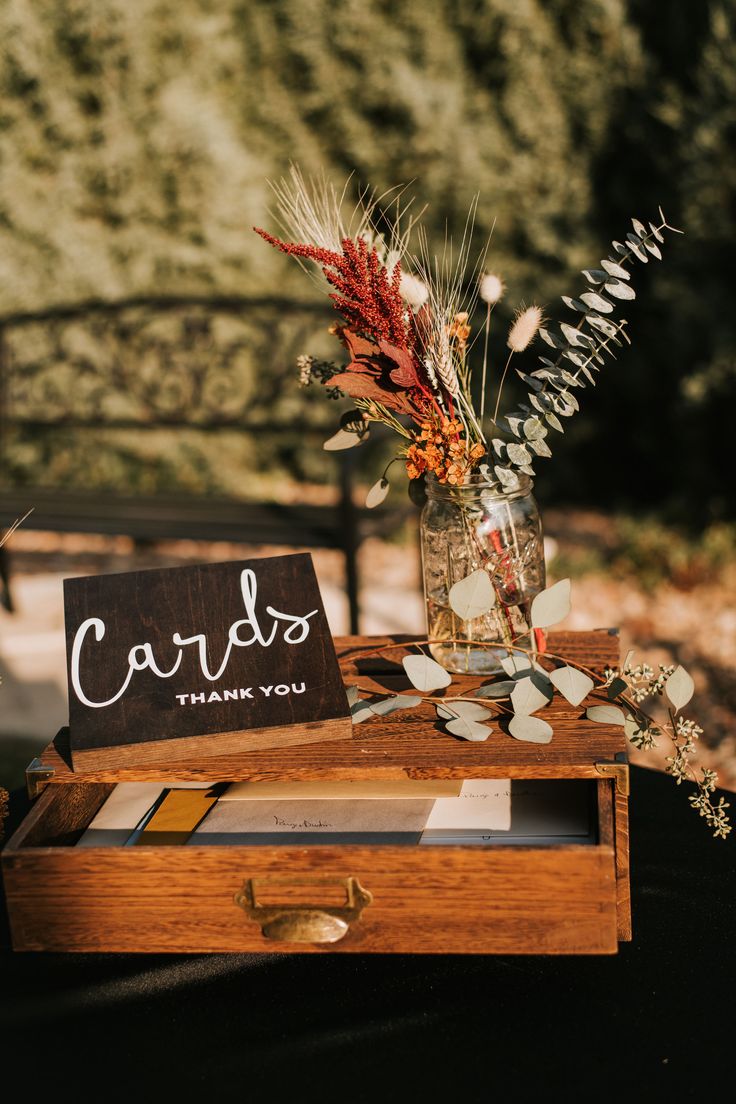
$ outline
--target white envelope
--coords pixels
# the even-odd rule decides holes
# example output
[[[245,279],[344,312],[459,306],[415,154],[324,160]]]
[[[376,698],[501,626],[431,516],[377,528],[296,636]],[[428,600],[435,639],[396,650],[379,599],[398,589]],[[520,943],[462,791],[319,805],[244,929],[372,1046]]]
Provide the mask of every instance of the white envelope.
[[[511,784],[509,779],[463,780],[459,797],[436,798],[424,831],[477,831],[508,830],[511,825]]]

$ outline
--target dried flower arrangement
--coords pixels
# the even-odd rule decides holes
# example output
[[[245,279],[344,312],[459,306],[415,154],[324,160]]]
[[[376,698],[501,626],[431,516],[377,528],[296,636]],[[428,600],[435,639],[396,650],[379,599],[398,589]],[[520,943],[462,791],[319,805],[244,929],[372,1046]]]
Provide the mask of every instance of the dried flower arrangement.
[[[562,297],[574,321],[548,325],[538,304],[519,307],[507,334],[508,359],[498,377],[492,414],[487,413],[489,335],[493,309],[507,291],[500,276],[486,268],[487,244],[471,269],[470,251],[476,203],[471,207],[456,257],[448,239],[440,256],[431,255],[426,236],[419,229],[420,253],[408,256],[409,238],[417,220],[401,207],[401,195],[364,193],[347,218],[344,213],[347,184],[340,193],[323,178],[309,181],[293,166],[290,179],[274,186],[283,239],[254,227],[268,243],[297,260],[325,287],[341,320],[331,328],[347,353],[347,365],[301,355],[298,363],[300,384],[321,383],[330,397],[350,396],[356,407],[342,416],[340,428],[323,446],[330,451],[349,448],[366,441],[371,421],[386,424],[403,439],[396,460],[403,459],[410,481],[430,474],[438,483],[460,488],[475,471],[503,496],[519,490],[522,476],[534,476],[533,460],[550,456],[549,431],[564,432],[563,421],[580,409],[575,392],[596,384],[596,372],[629,337],[617,307],[635,298],[628,265],[660,258],[665,231],[677,232],[659,210],[659,224],[634,220],[624,242],[615,241],[599,267],[582,271],[587,285],[577,298]],[[629,656],[620,671],[607,672],[605,679],[547,652],[546,659],[562,664],[549,672],[537,660],[545,645],[544,629],[561,621],[570,612],[570,582],[565,580],[537,593],[530,605],[530,649],[525,649],[507,636],[473,645],[504,650],[501,662],[507,679],[482,685],[472,697],[433,698],[432,691],[452,685],[451,674],[421,650],[435,640],[415,642],[419,653],[404,658],[405,673],[421,696],[400,694],[368,702],[352,687],[350,696],[354,723],[430,701],[450,734],[473,741],[488,739],[492,711],[509,716],[508,733],[518,740],[545,743],[552,739],[552,727],[536,714],[557,692],[576,707],[597,687],[606,704],[591,705],[585,712],[589,720],[622,725],[633,746],[650,749],[659,735],[670,737],[674,751],[667,768],[678,784],[687,776],[697,785],[689,800],[719,838],[730,832],[724,799],[714,806],[715,772],[703,770],[698,780],[689,762],[701,729],[678,714],[692,694],[692,681],[683,668],[663,668],[657,676],[646,666],[633,667]],[[483,561],[449,589],[448,601],[453,612],[465,625],[503,603],[487,563]],[[515,371],[529,390],[525,401],[501,417],[503,388],[515,355],[525,352],[537,337],[549,348],[535,369]],[[470,319],[480,300],[485,306],[479,401],[475,406],[470,358]],[[668,721],[659,724],[640,707],[648,695],[663,695],[669,703]],[[388,199],[395,208],[388,240],[377,228],[377,212]],[[387,469],[368,494],[366,506],[377,507],[388,494]]]
[[[365,193],[348,218],[344,213],[347,184],[340,193],[324,179],[308,180],[293,166],[290,180],[276,185],[277,219],[286,236],[283,240],[257,227],[256,232],[270,244],[298,260],[329,289],[329,297],[341,319],[332,329],[349,357],[344,366],[302,355],[298,366],[303,386],[319,380],[331,396],[350,395],[357,409],[343,416],[340,430],[324,446],[332,450],[352,447],[367,439],[370,421],[386,424],[404,440],[399,452],[411,480],[430,472],[442,483],[460,484],[471,471],[480,469],[505,492],[519,486],[519,473],[534,475],[533,460],[552,455],[546,439],[551,431],[564,432],[562,420],[580,409],[574,391],[596,383],[594,374],[627,338],[625,319],[616,317],[618,304],[635,299],[628,264],[660,258],[664,231],[674,231],[660,212],[659,225],[632,220],[633,230],[623,243],[616,241],[600,267],[583,271],[588,287],[576,298],[562,297],[565,305],[574,315],[574,322],[544,327],[542,309],[537,305],[519,308],[507,336],[508,357],[497,383],[493,414],[487,418],[488,341],[493,309],[506,292],[500,276],[485,270],[488,242],[471,270],[470,255],[475,203],[471,207],[456,258],[449,239],[441,256],[432,256],[421,229],[419,256],[408,256],[409,239],[416,222],[398,196],[389,241],[375,227],[379,205],[388,197]],[[538,336],[551,350],[536,370],[516,372],[529,389],[526,403],[500,417],[503,389],[514,355],[525,352]],[[469,358],[470,318],[479,300],[486,304],[479,404],[477,411],[472,394],[473,374]],[[371,505],[377,505],[389,490],[385,474],[370,494]]]

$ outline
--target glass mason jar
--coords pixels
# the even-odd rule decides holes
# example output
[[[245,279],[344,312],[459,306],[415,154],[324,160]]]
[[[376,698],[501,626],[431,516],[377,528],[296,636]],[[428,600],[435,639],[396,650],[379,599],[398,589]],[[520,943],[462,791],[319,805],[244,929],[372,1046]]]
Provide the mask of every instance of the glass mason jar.
[[[426,479],[427,500],[421,516],[421,540],[423,576],[431,654],[447,670],[458,673],[489,674],[501,672],[501,659],[511,654],[503,645],[512,643],[522,648],[532,648],[530,609],[532,598],[545,587],[545,565],[541,522],[530,479],[522,474],[517,492],[503,493],[475,472],[460,486],[439,483],[433,475]],[[488,613],[468,621],[462,620],[449,605],[449,591],[453,585],[481,567],[489,573],[497,601]],[[499,647],[478,647],[473,645],[498,642]]]

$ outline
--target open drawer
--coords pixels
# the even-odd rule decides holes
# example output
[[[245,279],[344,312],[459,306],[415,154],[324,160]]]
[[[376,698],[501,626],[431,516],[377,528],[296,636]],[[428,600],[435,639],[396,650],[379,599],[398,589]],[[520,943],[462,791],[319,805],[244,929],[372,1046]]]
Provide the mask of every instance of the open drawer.
[[[78,847],[74,846],[114,787],[104,782],[49,784],[1,855],[14,948],[33,951],[208,952],[299,951],[449,953],[615,953],[618,939],[629,937],[622,860],[616,851],[616,778],[577,778],[591,804],[594,830],[587,845],[513,846],[495,842],[489,846],[294,846]]]

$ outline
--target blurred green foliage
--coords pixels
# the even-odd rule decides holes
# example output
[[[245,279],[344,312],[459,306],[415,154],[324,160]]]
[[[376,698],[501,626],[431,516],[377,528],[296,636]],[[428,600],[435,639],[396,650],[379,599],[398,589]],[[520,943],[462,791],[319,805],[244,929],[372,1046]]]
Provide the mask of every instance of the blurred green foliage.
[[[72,0],[10,0],[0,8],[0,281],[3,314],[94,297],[198,293],[311,293],[299,269],[252,236],[251,225],[269,223],[267,179],[282,175],[294,159],[308,172],[323,168],[339,183],[348,173],[381,189],[410,181],[433,240],[461,229],[469,202],[480,191],[478,242],[493,229],[490,261],[509,286],[493,336],[494,363],[502,354],[505,324],[519,301],[540,301],[552,316],[564,311],[557,296],[576,291],[579,270],[605,255],[609,240],[626,234],[629,217],[654,218],[658,204],[687,237],[667,240],[663,265],[653,261],[639,275],[639,298],[629,315],[634,346],[604,372],[549,463],[540,462],[537,489],[541,503],[586,501],[611,510],[642,503],[693,527],[736,514],[736,499],[729,474],[736,381],[734,315],[731,305],[736,209],[736,0],[425,0],[421,3],[379,0]]]

